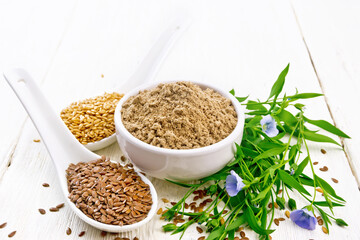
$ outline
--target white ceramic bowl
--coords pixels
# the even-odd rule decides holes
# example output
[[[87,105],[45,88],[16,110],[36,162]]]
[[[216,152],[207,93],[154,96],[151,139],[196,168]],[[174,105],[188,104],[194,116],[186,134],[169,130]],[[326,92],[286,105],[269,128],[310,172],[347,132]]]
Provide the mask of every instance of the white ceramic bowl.
[[[244,123],[244,112],[241,105],[233,95],[215,86],[206,83],[191,81],[204,89],[209,88],[214,90],[223,96],[231,100],[237,114],[238,119],[236,127],[231,134],[224,139],[212,145],[194,149],[169,149],[157,147],[144,142],[134,137],[123,125],[121,115],[121,109],[124,102],[130,97],[138,94],[142,90],[155,88],[160,82],[154,83],[149,83],[142,85],[126,94],[119,102],[115,111],[115,123],[117,140],[122,151],[126,157],[130,159],[132,163],[142,171],[154,177],[162,179],[170,179],[180,181],[186,181],[198,179],[208,176],[222,169],[228,162],[232,160],[235,152],[235,146],[234,142],[240,143],[242,138]],[[166,81],[169,82],[178,82],[176,81]]]

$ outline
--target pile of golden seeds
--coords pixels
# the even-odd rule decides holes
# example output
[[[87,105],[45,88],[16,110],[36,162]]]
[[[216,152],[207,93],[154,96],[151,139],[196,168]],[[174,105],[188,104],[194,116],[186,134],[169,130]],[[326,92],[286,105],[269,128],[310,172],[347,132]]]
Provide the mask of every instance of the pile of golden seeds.
[[[115,133],[114,116],[115,109],[119,101],[124,95],[116,92],[112,93],[106,93],[103,95],[72,103],[71,105],[61,111],[61,118],[75,137],[83,144],[85,144],[98,141],[110,136]]]

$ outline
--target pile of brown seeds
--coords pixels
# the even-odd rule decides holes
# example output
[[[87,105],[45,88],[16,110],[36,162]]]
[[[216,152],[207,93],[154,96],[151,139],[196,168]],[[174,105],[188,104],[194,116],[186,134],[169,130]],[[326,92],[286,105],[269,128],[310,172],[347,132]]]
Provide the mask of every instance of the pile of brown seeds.
[[[61,118],[75,137],[83,144],[94,142],[110,136],[115,133],[114,116],[114,112],[118,102],[124,95],[114,92],[112,93],[106,93],[103,95],[72,103],[71,105],[61,111]]]
[[[89,217],[103,223],[115,225],[128,225],[142,220],[146,217],[152,206],[152,198],[149,185],[143,182],[138,174],[131,168],[127,165],[123,167],[118,163],[112,162],[104,157],[96,161],[87,163],[81,162],[77,164],[70,164],[66,172],[69,195],[69,199],[83,212]]]

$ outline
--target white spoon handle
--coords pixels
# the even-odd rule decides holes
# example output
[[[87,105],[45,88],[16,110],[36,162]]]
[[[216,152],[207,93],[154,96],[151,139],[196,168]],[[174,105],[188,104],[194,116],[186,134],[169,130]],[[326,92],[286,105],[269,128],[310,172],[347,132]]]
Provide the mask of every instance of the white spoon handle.
[[[169,27],[163,32],[157,41],[150,50],[146,56],[138,67],[134,74],[126,81],[121,84],[117,89],[120,92],[126,93],[144,83],[149,82],[153,80],[165,59],[168,54],[173,46],[182,34],[191,24],[191,19],[187,16],[184,15],[177,17],[177,19],[171,23]]]
[[[59,116],[54,111],[37,85],[30,75],[24,69],[14,69],[3,73],[5,78],[14,91],[29,115],[40,135],[55,165],[60,176],[65,176],[65,170],[68,166],[70,162],[88,161],[97,159],[99,156],[89,151],[76,140]]]

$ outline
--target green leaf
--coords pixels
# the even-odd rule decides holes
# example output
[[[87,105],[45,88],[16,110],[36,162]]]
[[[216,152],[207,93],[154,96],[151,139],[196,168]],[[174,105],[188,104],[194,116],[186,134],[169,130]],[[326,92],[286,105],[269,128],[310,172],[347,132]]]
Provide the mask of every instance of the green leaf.
[[[254,214],[253,210],[248,206],[244,212],[244,214],[248,222],[248,223],[252,230],[253,230],[257,233],[261,235],[267,235],[271,234],[274,230],[268,230],[261,227],[258,223]]]
[[[240,103],[245,101],[249,96],[249,95],[245,97],[235,97]]]
[[[278,114],[276,115],[279,119],[287,124],[287,125],[295,127],[298,121],[297,118],[293,116],[294,115],[289,112],[285,110],[283,110]]]
[[[272,87],[270,94],[269,99],[274,96],[275,96],[275,98],[279,95],[283,88],[285,82],[285,78],[288,72],[289,68],[289,63],[283,71],[282,71],[278,77],[278,78]]]
[[[279,178],[286,184],[294,188],[298,191],[303,193],[309,196],[311,196],[309,192],[293,177],[284,171],[282,170],[278,170]]]
[[[232,89],[228,92],[234,96],[235,95],[235,91],[236,90]]]
[[[164,232],[167,232],[175,230],[177,227],[175,224],[170,223],[162,226]]]
[[[336,218],[336,224],[340,226],[348,226],[348,224],[342,219],[338,218],[337,220]]]
[[[293,176],[295,177],[293,178],[296,178],[302,173],[304,169],[308,164],[310,159],[308,155],[298,166]]]
[[[236,229],[237,229],[246,222],[246,218],[244,214],[240,214],[236,216],[236,220],[235,220],[230,224],[227,226],[226,231],[230,231]]]
[[[164,179],[167,181],[180,186],[188,188],[194,187],[198,187],[201,185],[199,184],[195,184],[183,183],[174,181],[169,179]]]
[[[246,109],[251,110],[258,110],[262,112],[266,112],[268,110],[262,105],[264,104],[253,101],[249,100],[247,104],[246,105]]]
[[[323,96],[323,94],[317,93],[299,93],[301,94],[297,94],[290,96],[286,97],[291,101],[294,101],[300,99],[306,99],[313,98],[321,96]]]
[[[276,156],[284,152],[286,147],[284,147],[286,146],[282,147],[270,149],[266,151],[265,151],[257,156],[253,159],[252,164],[256,162],[261,159],[266,158],[273,157],[271,156]]]
[[[350,138],[349,136],[339,129],[335,127],[335,126],[328,122],[324,120],[313,120],[309,119],[304,116],[304,119],[309,123],[316,126],[321,128],[329,132],[341,137],[346,138]]]
[[[222,234],[225,230],[225,228],[223,225],[219,227],[210,233],[208,237],[207,236],[206,240],[211,240],[218,239]]]
[[[312,141],[319,142],[323,142],[332,143],[337,145],[341,147],[341,145],[331,138],[327,136],[311,132],[307,131],[303,133],[305,134],[304,135],[305,139]]]
[[[329,202],[323,201],[315,201],[314,204],[315,205],[323,207],[330,207],[328,203]],[[336,203],[337,202],[332,202],[332,206],[335,207],[341,207],[345,206],[344,204]]]

